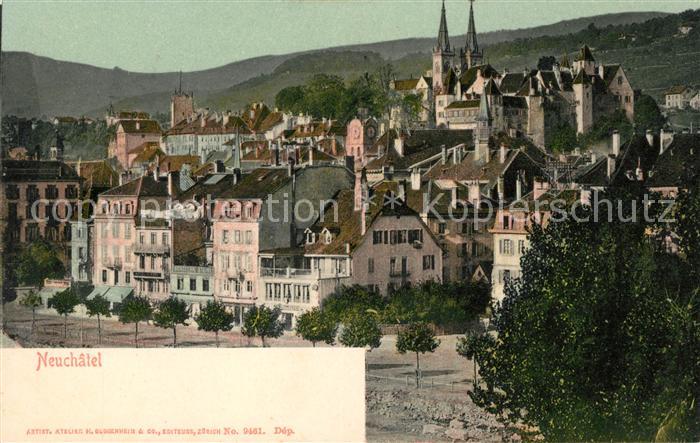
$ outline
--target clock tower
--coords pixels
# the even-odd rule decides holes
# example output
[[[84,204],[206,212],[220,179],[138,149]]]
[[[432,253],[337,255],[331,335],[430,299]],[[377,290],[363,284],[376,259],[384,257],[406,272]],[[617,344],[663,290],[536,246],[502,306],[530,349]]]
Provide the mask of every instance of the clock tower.
[[[433,51],[432,59],[433,63],[432,69],[433,77],[433,85],[434,95],[438,95],[442,92],[443,86],[443,80],[445,75],[452,66],[455,54],[451,47],[448,33],[446,17],[445,5],[443,0],[442,4],[440,24],[436,46]]]
[[[365,152],[376,142],[378,135],[378,126],[377,121],[373,118],[364,119],[356,118],[349,122],[347,126],[346,145],[346,155],[354,157],[356,166],[365,165],[367,161],[365,157]]]

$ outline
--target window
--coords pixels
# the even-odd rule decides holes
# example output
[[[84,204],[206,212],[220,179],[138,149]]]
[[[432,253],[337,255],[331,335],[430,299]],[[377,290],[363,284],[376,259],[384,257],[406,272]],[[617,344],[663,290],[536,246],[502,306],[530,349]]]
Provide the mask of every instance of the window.
[[[368,273],[374,273],[374,259],[372,258],[368,258]]]
[[[26,190],[27,199],[28,203],[32,203],[37,200],[39,199],[39,193],[38,189],[36,185],[29,185]]]
[[[301,290],[302,294],[302,302],[307,303],[311,302],[310,301],[310,297],[309,286],[307,285],[303,286],[302,286]]]
[[[156,233],[151,233],[150,236],[150,243],[151,245],[155,245],[157,242]]]
[[[373,231],[373,244],[381,244],[382,242],[382,231]]]
[[[125,274],[125,283],[130,283],[131,279],[131,272],[127,271]]]
[[[145,240],[144,233],[140,233],[139,236],[139,244],[144,244]]]
[[[247,230],[245,233],[245,243],[248,244],[252,244],[252,232],[251,230]]]
[[[177,278],[177,281],[176,286],[178,290],[182,290],[183,288],[183,278]]]
[[[506,239],[500,241],[500,251],[502,254],[509,255],[513,255],[513,244],[512,240],[508,239]]]
[[[48,199],[54,199],[58,198],[58,190],[56,186],[54,185],[48,185],[46,189],[45,190],[45,198]]]
[[[102,270],[102,281],[103,283],[107,283],[107,270]]]
[[[234,280],[234,290],[236,293],[240,293],[241,291],[240,281],[236,280]]]
[[[204,292],[208,292],[209,290],[209,285],[210,283],[208,279],[203,279],[202,284],[202,291]]]
[[[249,293],[253,292],[253,285],[252,281],[247,281],[246,284],[246,291]]]
[[[271,300],[273,297],[273,284],[271,283],[266,283],[265,286],[265,300]]]
[[[408,243],[412,244],[416,242],[422,242],[422,238],[423,238],[422,234],[422,230],[418,229],[419,230],[412,230],[408,231]]]
[[[241,242],[241,231],[239,230],[235,230],[234,233],[234,243],[236,244],[240,244]]]
[[[196,291],[196,279],[194,278],[190,278],[189,281],[189,287],[190,291]]]
[[[156,257],[152,256],[150,258],[150,268],[151,270],[155,269],[155,258]]]
[[[623,83],[623,77],[621,76],[619,76],[617,80],[618,80],[618,85],[622,85]]]
[[[435,259],[434,255],[424,255],[423,258],[423,270],[434,270],[435,268]]]
[[[125,239],[131,239],[131,225],[127,223],[125,225],[125,231],[124,236],[125,234]]]
[[[65,198],[70,199],[77,198],[77,189],[75,185],[69,185],[65,188],[64,195],[65,193]]]
[[[169,242],[168,241],[168,234],[166,233],[162,233],[162,244],[166,246],[167,246]]]
[[[116,222],[112,222],[112,238],[119,238],[120,230],[120,224]]]
[[[398,239],[397,231],[393,230],[391,230],[390,233],[390,244],[396,244]]]
[[[140,255],[139,258],[139,269],[145,269],[145,257],[144,255]]]
[[[390,274],[393,275],[395,274],[396,270],[396,257],[391,257],[390,260]]]
[[[521,255],[525,253],[526,246],[525,245],[525,240],[519,240],[518,243],[518,253],[521,254]]]
[[[439,223],[438,226],[438,233],[441,234],[441,235],[446,233],[446,223]]]
[[[147,284],[148,290],[150,292],[154,291],[154,286],[153,281],[149,280]]]
[[[227,244],[229,241],[229,231],[227,230],[223,230],[222,233],[222,242],[223,244]]]
[[[12,184],[8,184],[5,191],[6,197],[8,199],[19,199],[19,189],[17,185]]]

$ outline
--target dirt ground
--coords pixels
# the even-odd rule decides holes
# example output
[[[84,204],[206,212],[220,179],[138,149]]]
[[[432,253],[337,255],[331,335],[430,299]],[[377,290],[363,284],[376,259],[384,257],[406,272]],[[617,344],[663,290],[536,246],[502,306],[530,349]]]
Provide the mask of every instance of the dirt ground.
[[[367,353],[366,424],[367,440],[375,442],[462,441],[509,441],[518,439],[493,417],[474,405],[467,395],[473,380],[473,368],[471,362],[459,356],[455,350],[458,336],[440,336],[441,344],[434,353],[421,356],[422,384],[420,388],[415,387],[415,354],[400,355],[395,350],[396,336],[384,336],[380,347]],[[68,317],[68,336],[63,338],[63,318],[51,313],[38,313],[35,331],[31,333],[31,311],[14,303],[3,305],[2,322],[9,337],[23,347],[134,347],[134,326],[122,324],[113,318],[102,321],[102,345],[97,344],[97,319]],[[172,332],[149,324],[140,324],[139,329],[139,347],[172,346]],[[189,326],[178,328],[178,347],[215,347],[214,335]],[[220,334],[221,346],[230,347],[261,346],[260,339],[250,340],[236,330]],[[273,347],[307,347],[311,345],[288,332],[280,338],[267,341]]]

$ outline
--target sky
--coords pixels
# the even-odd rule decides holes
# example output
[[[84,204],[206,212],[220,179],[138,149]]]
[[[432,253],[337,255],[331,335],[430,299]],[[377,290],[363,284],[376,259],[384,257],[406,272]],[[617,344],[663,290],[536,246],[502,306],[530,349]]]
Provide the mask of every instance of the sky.
[[[6,51],[24,51],[61,60],[73,61],[108,68],[119,67],[126,70],[142,72],[190,71],[211,68],[235,61],[268,54],[279,54],[358,43],[365,43],[413,37],[431,37],[437,34],[441,0],[102,0],[1,0],[2,4],[2,49]],[[699,0],[476,0],[475,19],[478,32],[531,27],[584,16],[627,11],[653,11],[676,12],[700,6]],[[456,35],[466,32],[468,16],[468,0],[446,0],[449,34]]]

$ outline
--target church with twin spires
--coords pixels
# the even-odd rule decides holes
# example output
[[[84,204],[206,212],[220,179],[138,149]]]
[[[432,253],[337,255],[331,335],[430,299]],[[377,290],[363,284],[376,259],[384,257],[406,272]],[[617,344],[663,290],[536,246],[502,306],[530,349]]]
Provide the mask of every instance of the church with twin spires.
[[[478,44],[474,15],[474,0],[470,0],[468,28],[464,47],[454,48],[450,40],[444,0],[442,4],[436,44],[433,49],[431,70],[417,78],[391,81],[391,88],[402,96],[417,95],[422,98],[422,110],[416,115],[410,115],[399,106],[391,110],[390,126],[397,128],[432,128],[477,130],[479,115],[488,114],[488,126],[491,134],[503,133],[515,137],[526,137],[538,146],[546,147],[555,129],[567,123],[580,134],[588,131],[599,117],[622,111],[632,121],[634,114],[635,93],[622,66],[618,64],[603,64],[597,63],[590,48],[584,44],[571,62],[567,53],[549,69],[524,69],[520,72],[498,71],[485,60],[484,51]],[[485,103],[480,99],[485,95]]]

